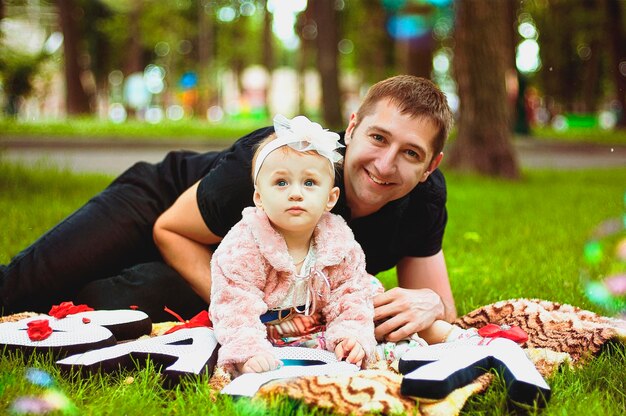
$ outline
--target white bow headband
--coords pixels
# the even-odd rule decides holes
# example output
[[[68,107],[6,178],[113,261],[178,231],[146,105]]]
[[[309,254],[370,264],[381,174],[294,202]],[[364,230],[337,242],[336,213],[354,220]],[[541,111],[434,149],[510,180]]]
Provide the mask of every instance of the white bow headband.
[[[276,115],[273,120],[277,138],[269,142],[262,148],[257,157],[254,172],[254,182],[255,184],[260,169],[267,156],[273,151],[281,147],[286,145],[295,150],[302,152],[313,150],[322,156],[328,159],[334,170],[334,164],[342,159],[342,155],[335,150],[344,147],[338,142],[340,137],[337,133],[332,132],[322,128],[320,124],[310,121],[306,116],[297,116],[290,120],[281,115]]]

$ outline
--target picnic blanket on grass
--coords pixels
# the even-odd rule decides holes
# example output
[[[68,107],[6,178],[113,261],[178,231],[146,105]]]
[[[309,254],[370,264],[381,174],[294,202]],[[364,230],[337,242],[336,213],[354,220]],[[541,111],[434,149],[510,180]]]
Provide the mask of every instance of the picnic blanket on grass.
[[[561,365],[579,366],[592,359],[609,342],[626,343],[626,321],[602,316],[570,305],[535,299],[514,299],[494,303],[477,309],[459,318],[455,324],[465,328],[473,327],[478,329],[488,324],[518,326],[528,334],[528,340],[520,345],[543,377],[549,377]],[[299,377],[272,381],[262,386],[255,395],[256,399],[267,400],[276,395],[285,395],[309,405],[328,409],[337,414],[364,414],[372,412],[389,413],[406,413],[432,415],[458,415],[466,402],[472,395],[485,391],[492,382],[493,375],[487,372],[463,387],[457,389],[441,400],[427,400],[405,396],[400,393],[403,376],[387,366],[387,362],[381,362],[367,369],[344,375]],[[229,374],[217,367],[210,381],[214,392],[218,392],[231,381]],[[177,322],[152,324],[152,336],[162,335]],[[19,321],[33,314],[25,313],[0,318],[0,322]]]
[[[515,299],[497,302],[477,309],[459,318],[455,324],[465,328],[480,328],[488,324],[518,326],[528,333],[529,339],[521,345],[542,376],[548,377],[561,365],[578,366],[593,358],[609,342],[626,343],[626,321],[607,317],[570,305],[535,299]],[[467,386],[457,389],[442,400],[436,401],[417,400],[399,395],[402,376],[387,368],[380,368],[361,371],[351,375],[306,377],[290,380],[279,380],[268,383],[258,391],[257,396],[267,398],[277,394],[286,395],[316,407],[329,408],[339,414],[365,414],[372,411],[387,413],[402,413],[419,412],[426,415],[458,415],[470,396],[487,390],[494,376],[488,373],[481,376]]]

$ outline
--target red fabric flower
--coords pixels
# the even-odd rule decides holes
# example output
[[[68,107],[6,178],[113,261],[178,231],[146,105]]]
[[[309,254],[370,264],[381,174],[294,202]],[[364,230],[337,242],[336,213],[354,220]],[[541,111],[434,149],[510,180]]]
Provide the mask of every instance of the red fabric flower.
[[[205,327],[212,328],[212,324],[207,310],[204,310],[192,318],[188,321],[183,321],[181,317],[177,314],[165,307],[165,310],[177,317],[183,323],[175,326],[166,331],[164,335],[172,333],[181,329],[188,328]]]
[[[528,341],[528,334],[524,330],[517,326],[510,326],[505,324],[501,325],[492,324],[488,324],[478,330],[478,334],[483,337],[490,338],[496,338],[500,337],[509,339],[514,341],[518,343],[522,343]]]
[[[79,305],[75,305],[71,301],[67,302],[63,302],[58,305],[53,305],[51,309],[47,314],[58,319],[62,319],[69,315],[89,311],[93,311],[94,309],[84,304]]]
[[[47,339],[51,335],[53,331],[49,324],[49,320],[45,319],[39,320],[34,320],[27,323],[27,333],[29,337],[32,341],[41,341]]]

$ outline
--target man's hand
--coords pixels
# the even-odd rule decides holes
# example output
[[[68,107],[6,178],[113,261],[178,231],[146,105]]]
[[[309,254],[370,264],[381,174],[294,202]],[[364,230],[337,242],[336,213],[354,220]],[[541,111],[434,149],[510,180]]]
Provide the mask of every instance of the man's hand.
[[[338,343],[335,348],[335,354],[338,360],[343,360],[344,358],[347,362],[361,366],[365,356],[365,352],[362,346],[355,339],[351,337],[347,337]]]
[[[429,327],[436,319],[444,319],[444,306],[439,295],[429,289],[405,289],[396,287],[374,297],[374,308],[375,336],[378,341],[385,341],[396,342]]]
[[[277,369],[282,363],[278,360],[270,353],[262,353],[254,356],[248,359],[245,363],[241,363],[237,364],[237,368],[240,373],[257,373],[269,371]]]

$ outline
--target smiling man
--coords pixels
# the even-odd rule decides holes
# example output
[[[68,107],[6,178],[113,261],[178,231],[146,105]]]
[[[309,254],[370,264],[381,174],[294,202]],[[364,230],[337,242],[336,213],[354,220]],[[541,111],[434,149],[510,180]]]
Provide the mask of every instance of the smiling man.
[[[243,208],[253,205],[253,185],[249,173],[255,145],[274,130],[271,126],[248,134],[223,151],[200,154],[189,152],[172,152],[159,164],[138,163],[114,181],[109,187],[14,258],[9,265],[0,267],[0,301],[6,312],[28,310],[47,312],[53,303],[71,299],[98,309],[116,309],[136,305],[156,320],[168,319],[163,312],[164,305],[189,318],[208,305],[211,284],[210,261],[213,250],[232,226],[240,220]],[[436,319],[453,320],[456,314],[442,248],[443,236],[447,220],[445,179],[438,168],[443,156],[441,152],[452,125],[452,116],[444,94],[431,82],[423,78],[401,75],[384,80],[371,87],[357,112],[351,115],[344,137],[346,147],[343,171],[337,173],[335,185],[340,189],[339,200],[332,211],[346,220],[366,254],[367,271],[372,274],[397,266],[398,286],[375,297],[376,336],[380,340],[396,341],[429,326]]]

